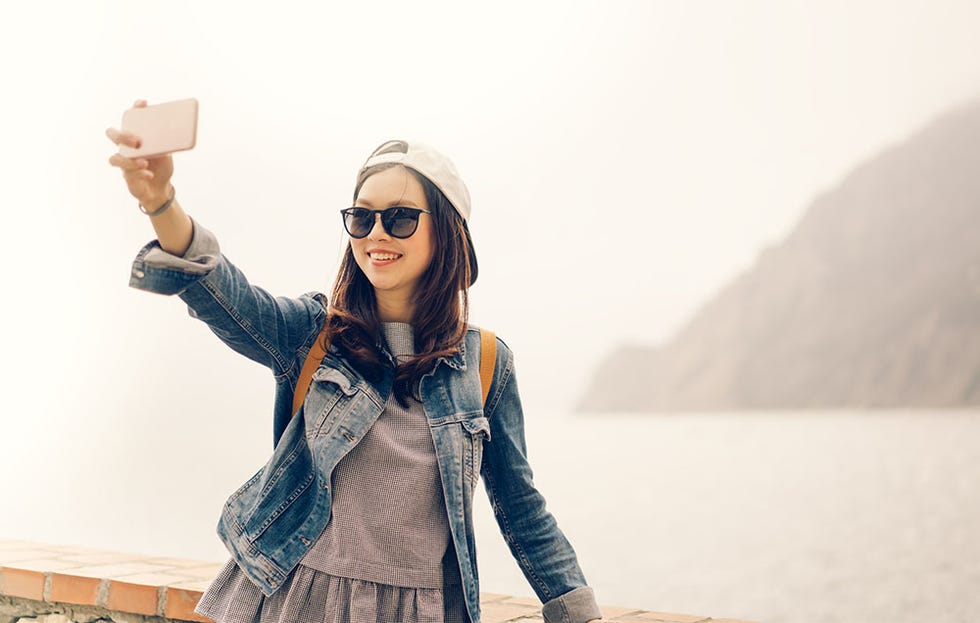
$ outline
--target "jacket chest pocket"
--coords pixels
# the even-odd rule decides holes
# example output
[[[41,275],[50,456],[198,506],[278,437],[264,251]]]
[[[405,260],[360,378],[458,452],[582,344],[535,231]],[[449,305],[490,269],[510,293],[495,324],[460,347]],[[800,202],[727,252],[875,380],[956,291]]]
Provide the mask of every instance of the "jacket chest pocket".
[[[479,478],[482,461],[483,447],[484,441],[491,441],[489,422],[486,417],[481,416],[476,418],[466,419],[461,421],[464,433],[463,437],[464,451],[464,477],[471,488],[476,486]]]
[[[338,421],[353,409],[360,392],[354,381],[339,369],[321,366],[314,372],[308,393],[304,403],[304,413],[306,413],[306,434],[309,439],[328,433]]]

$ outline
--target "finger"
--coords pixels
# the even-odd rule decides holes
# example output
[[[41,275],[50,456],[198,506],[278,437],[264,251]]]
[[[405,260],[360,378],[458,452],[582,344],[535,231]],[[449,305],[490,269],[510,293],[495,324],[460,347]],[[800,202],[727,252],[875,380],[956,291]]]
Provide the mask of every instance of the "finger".
[[[110,164],[118,167],[124,171],[128,171],[142,168],[137,165],[135,160],[126,157],[118,153],[110,155],[109,162]]]
[[[135,148],[139,148],[141,145],[141,141],[140,137],[130,132],[121,131],[114,128],[109,128],[106,130],[106,134],[115,144],[123,144]]]
[[[136,179],[147,181],[152,179],[156,176],[153,172],[147,169],[131,169],[123,171],[123,177],[130,181]]]
[[[134,103],[134,107],[144,107],[147,105],[147,101],[144,99],[137,99]]]
[[[106,134],[115,144],[125,144],[134,147],[139,147],[141,141],[140,137],[130,132],[122,131],[112,128],[107,128]]]
[[[153,172],[149,170],[143,169],[136,169],[134,170],[124,171],[123,174],[127,180],[138,179],[147,181],[153,179],[155,176]]]

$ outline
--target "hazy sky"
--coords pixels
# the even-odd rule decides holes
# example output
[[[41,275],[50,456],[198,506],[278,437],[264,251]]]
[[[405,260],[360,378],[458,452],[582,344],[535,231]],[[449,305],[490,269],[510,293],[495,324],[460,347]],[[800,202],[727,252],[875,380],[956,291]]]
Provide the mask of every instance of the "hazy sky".
[[[620,342],[655,343],[666,338],[723,283],[750,266],[760,249],[786,235],[814,195],[834,187],[848,170],[928,122],[933,116],[980,94],[980,4],[971,1],[871,2],[682,2],[312,3],[97,2],[25,3],[5,11],[0,30],[4,85],[2,100],[3,250],[7,339],[5,441],[33,439],[55,453],[90,442],[123,443],[131,433],[166,425],[176,436],[247,420],[242,436],[258,457],[269,452],[273,382],[270,373],[227,349],[199,322],[188,317],[182,302],[128,288],[129,263],[154,232],[108,159],[114,148],[103,134],[138,97],[154,103],[193,96],[201,101],[197,148],[175,156],[174,184],[184,209],[216,234],[226,255],[255,283],[280,296],[330,288],[344,241],[338,210],[349,205],[355,171],[374,147],[388,138],[425,139],[453,157],[474,198],[471,226],[481,269],[472,298],[472,321],[493,328],[514,349],[525,407],[560,412],[573,404],[598,359]]]

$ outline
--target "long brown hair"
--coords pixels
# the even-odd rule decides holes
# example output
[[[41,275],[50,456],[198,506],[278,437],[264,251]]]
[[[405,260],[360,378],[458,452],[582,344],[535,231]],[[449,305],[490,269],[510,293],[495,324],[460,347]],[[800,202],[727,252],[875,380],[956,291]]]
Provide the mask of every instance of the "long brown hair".
[[[394,394],[400,405],[407,408],[409,394],[421,400],[418,389],[421,377],[433,369],[439,358],[455,354],[466,334],[468,319],[468,287],[471,281],[466,224],[440,190],[424,176],[410,168],[405,167],[422,185],[433,223],[434,251],[430,264],[419,280],[414,296],[415,307],[411,321],[413,329],[416,354],[410,361],[398,364],[394,381]],[[329,303],[328,331],[326,337],[367,380],[375,382],[382,378],[384,366],[379,349],[381,329],[374,288],[356,262],[349,240]],[[370,175],[400,164],[384,163],[369,169],[360,177],[352,196],[356,202],[361,186]]]

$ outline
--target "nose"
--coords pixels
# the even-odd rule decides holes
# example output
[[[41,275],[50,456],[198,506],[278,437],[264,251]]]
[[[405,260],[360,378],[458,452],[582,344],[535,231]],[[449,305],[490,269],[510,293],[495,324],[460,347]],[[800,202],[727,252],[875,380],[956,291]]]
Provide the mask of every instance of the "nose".
[[[381,222],[381,213],[374,213],[375,218],[375,222],[368,236],[371,240],[381,240],[388,239],[389,235]]]

